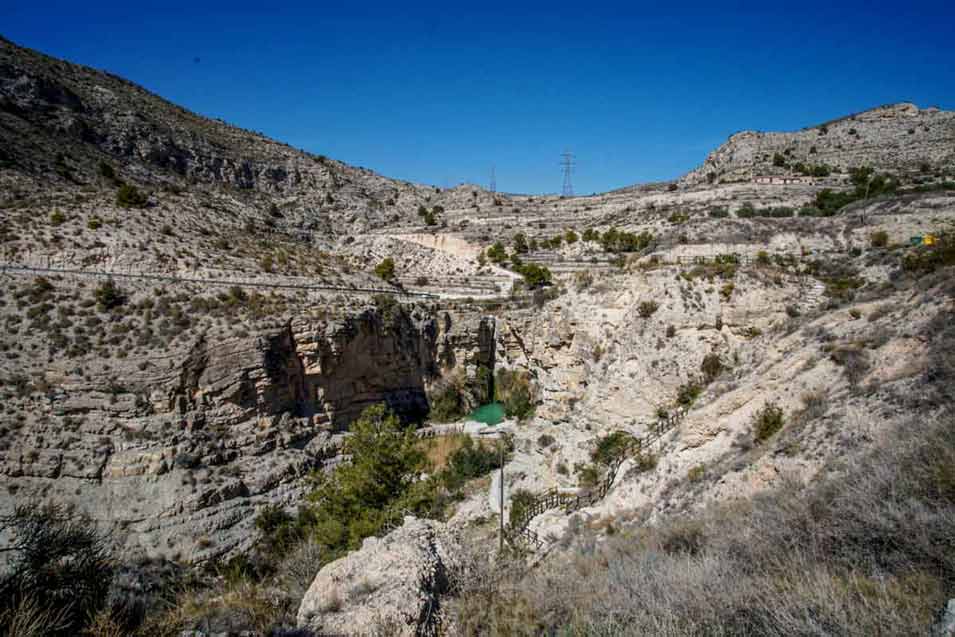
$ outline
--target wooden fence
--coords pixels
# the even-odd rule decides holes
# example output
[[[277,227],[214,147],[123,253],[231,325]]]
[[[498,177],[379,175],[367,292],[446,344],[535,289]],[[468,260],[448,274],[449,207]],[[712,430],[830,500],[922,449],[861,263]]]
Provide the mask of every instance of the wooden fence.
[[[604,498],[612,487],[623,458],[611,467],[606,478],[596,488],[582,492],[562,492],[556,489],[551,489],[535,497],[533,502],[522,511],[520,516],[509,525],[504,536],[512,546],[536,551],[544,547],[547,543],[528,527],[531,520],[549,510],[562,509],[568,513],[592,506]],[[682,422],[689,410],[682,406],[661,415],[651,424],[647,433],[638,439],[638,447],[641,452],[648,450],[668,432]]]

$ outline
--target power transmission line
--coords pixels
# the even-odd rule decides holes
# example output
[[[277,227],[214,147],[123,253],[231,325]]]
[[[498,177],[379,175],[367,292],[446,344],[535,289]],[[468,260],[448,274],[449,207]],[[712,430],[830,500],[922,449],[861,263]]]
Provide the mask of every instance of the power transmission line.
[[[567,149],[561,156],[561,160],[560,164],[562,168],[563,176],[562,195],[566,197],[572,197],[574,193],[572,182],[572,173],[575,166],[574,155]]]

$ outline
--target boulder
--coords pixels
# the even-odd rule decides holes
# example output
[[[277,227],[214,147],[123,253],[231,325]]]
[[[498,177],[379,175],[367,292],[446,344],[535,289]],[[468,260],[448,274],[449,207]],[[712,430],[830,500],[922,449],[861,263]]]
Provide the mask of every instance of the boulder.
[[[435,635],[440,627],[448,629],[448,620],[442,609],[442,600],[453,588],[461,573],[461,546],[458,537],[442,523],[409,517],[405,518],[403,525],[383,538],[367,538],[360,550],[327,565],[320,570],[304,597],[297,615],[297,625],[320,634],[385,634],[398,636]]]

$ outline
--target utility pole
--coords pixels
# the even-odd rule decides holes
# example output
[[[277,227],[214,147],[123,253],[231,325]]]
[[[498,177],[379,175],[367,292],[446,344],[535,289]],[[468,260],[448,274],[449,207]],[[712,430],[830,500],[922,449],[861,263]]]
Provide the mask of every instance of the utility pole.
[[[562,196],[567,197],[572,197],[574,193],[571,176],[575,165],[573,154],[569,150],[565,150],[565,152],[561,154],[561,160],[560,164],[562,168],[563,177],[562,192]]]
[[[499,500],[500,504],[499,509],[499,518],[500,522],[499,535],[499,555],[503,553],[504,535],[504,454],[505,444],[502,436],[498,442],[500,450]]]
[[[490,173],[489,190],[492,194],[496,193],[496,183],[495,168],[492,164]]]

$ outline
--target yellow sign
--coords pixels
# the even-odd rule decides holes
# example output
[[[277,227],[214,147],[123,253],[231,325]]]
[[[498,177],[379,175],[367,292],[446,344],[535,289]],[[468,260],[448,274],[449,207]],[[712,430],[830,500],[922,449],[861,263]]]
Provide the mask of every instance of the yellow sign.
[[[934,245],[936,242],[936,238],[934,235],[930,234],[926,234],[923,238],[923,245]]]

